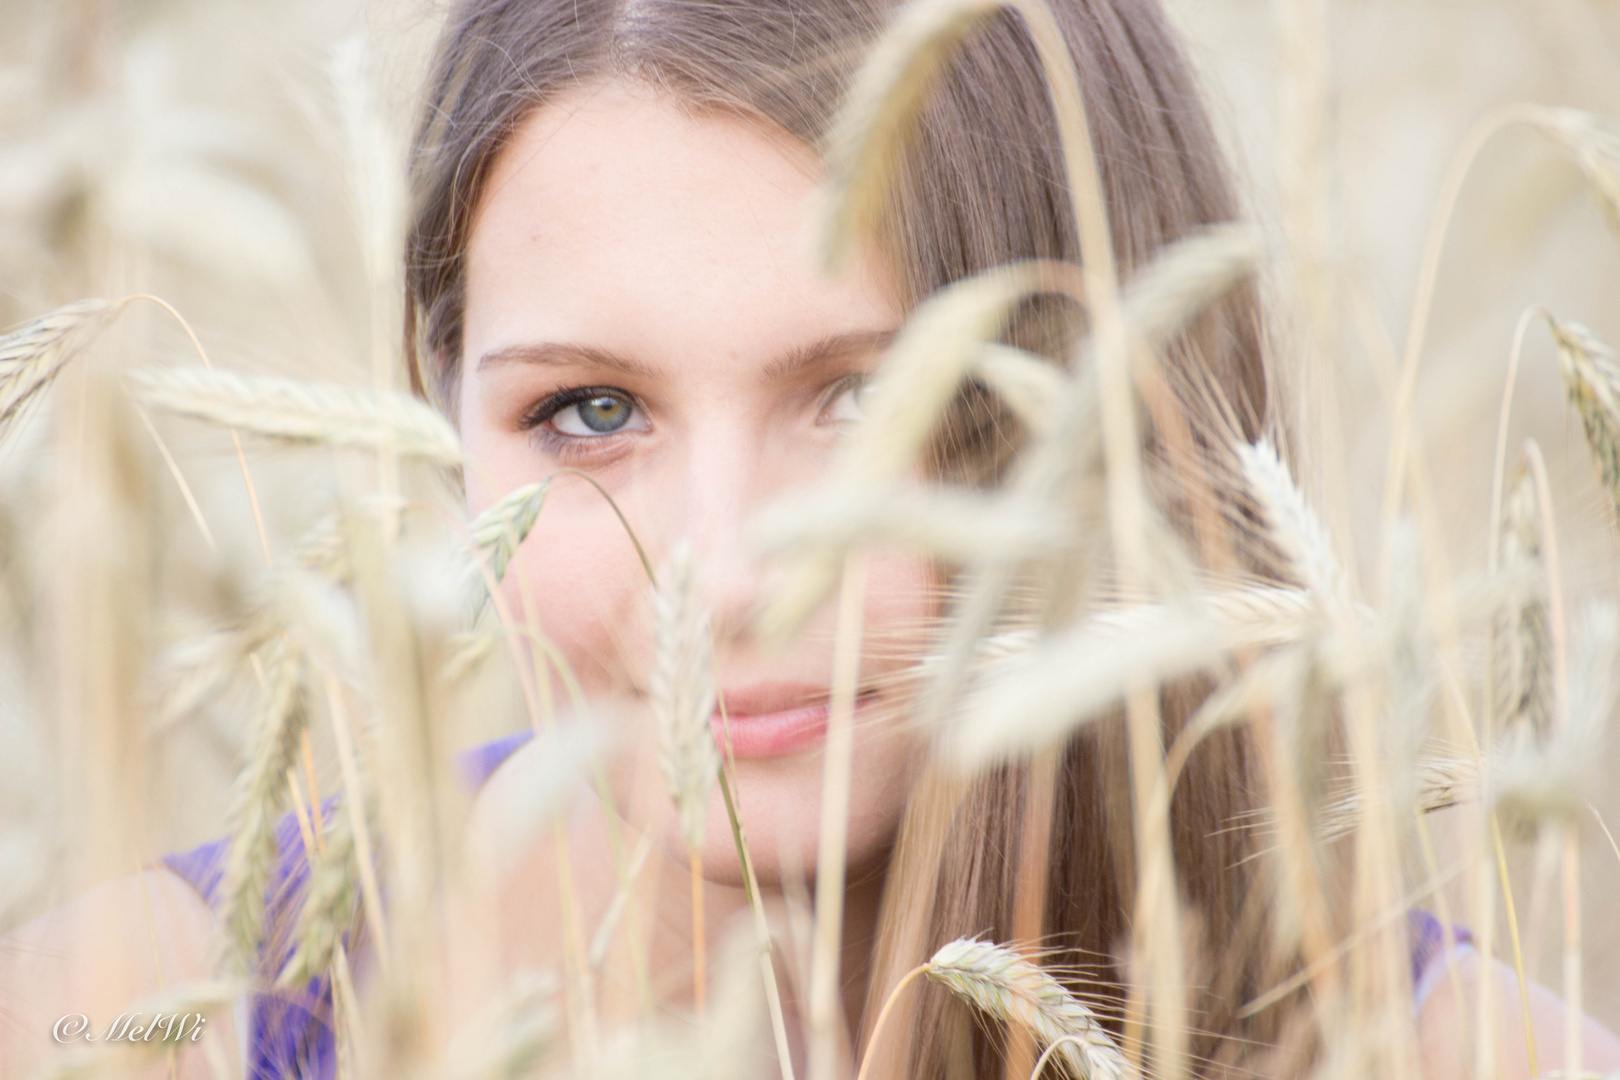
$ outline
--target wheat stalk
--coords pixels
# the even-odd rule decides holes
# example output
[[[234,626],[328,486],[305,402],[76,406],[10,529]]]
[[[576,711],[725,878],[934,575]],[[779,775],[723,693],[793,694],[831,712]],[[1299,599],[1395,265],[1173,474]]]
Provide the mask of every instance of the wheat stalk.
[[[442,415],[412,397],[396,392],[381,393],[336,384],[301,381],[269,376],[250,376],[198,368],[139,368],[129,375],[136,396],[146,406],[269,437],[295,442],[385,450],[450,466],[460,464],[462,451],[458,436]]]
[[[720,758],[710,722],[716,706],[710,619],[699,595],[696,569],[690,547],[682,541],[673,552],[654,592],[656,661],[649,691],[658,729],[661,764],[689,857],[693,933],[694,999],[700,1017],[706,1011],[706,954],[703,883],[701,861],[709,795],[720,771]]]
[[[1584,326],[1573,321],[1557,319],[1549,315],[1548,321],[1557,346],[1567,396],[1581,419],[1589,448],[1596,459],[1616,512],[1620,515],[1620,368],[1611,349]]]
[[[960,938],[940,948],[927,963],[925,976],[974,1006],[1004,1022],[1021,1024],[1047,1046],[1065,1039],[1059,1052],[1073,1074],[1086,1080],[1120,1080],[1138,1075],[1091,1011],[1046,972],[1011,949],[988,942]]]

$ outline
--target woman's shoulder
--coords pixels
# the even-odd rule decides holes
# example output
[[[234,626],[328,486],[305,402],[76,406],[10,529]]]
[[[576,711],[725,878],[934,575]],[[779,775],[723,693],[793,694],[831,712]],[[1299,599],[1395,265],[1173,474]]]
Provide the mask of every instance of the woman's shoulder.
[[[533,730],[524,730],[477,745],[458,754],[457,760],[458,768],[464,780],[474,789],[480,788],[496,768],[533,737]]]

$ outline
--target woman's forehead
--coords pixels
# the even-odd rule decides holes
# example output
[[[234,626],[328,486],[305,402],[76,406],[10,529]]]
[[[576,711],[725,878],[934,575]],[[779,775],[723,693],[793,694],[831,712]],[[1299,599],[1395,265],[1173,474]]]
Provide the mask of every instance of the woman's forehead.
[[[886,328],[899,320],[895,289],[870,258],[834,278],[822,273],[812,221],[820,167],[813,151],[786,134],[738,114],[688,109],[651,90],[605,83],[571,92],[529,116],[497,159],[480,203],[468,245],[465,360],[473,360],[490,350],[538,341],[574,341],[638,355],[683,347],[775,356],[803,340]]]

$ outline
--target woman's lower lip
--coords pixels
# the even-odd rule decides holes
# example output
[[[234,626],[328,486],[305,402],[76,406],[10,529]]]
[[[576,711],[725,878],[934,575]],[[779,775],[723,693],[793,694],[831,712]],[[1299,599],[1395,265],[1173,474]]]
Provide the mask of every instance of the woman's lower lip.
[[[728,733],[731,753],[737,758],[759,758],[783,756],[815,748],[825,741],[829,717],[829,705],[812,706],[766,713],[730,715],[723,720],[718,710],[712,717],[712,726],[721,750],[725,752]]]

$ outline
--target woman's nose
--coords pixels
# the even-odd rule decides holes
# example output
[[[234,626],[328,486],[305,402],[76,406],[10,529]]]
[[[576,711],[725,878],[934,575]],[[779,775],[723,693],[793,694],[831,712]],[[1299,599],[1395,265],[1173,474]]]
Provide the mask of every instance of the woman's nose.
[[[692,439],[685,456],[675,531],[691,543],[717,640],[744,633],[762,586],[763,568],[748,539],[750,517],[762,506],[785,493],[793,484],[792,470],[773,449],[768,435],[740,426],[711,429]]]

